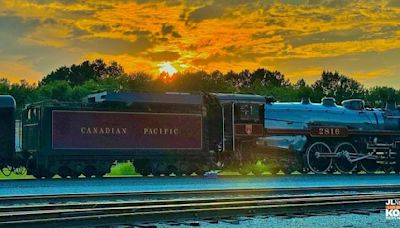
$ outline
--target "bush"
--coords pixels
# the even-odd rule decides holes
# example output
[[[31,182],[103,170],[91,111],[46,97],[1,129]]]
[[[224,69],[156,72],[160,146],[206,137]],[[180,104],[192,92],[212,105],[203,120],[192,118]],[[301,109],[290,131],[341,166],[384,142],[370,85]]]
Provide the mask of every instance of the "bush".
[[[119,163],[116,165],[112,167],[110,174],[111,176],[128,175],[136,175],[136,173],[133,164],[131,162],[127,162],[125,163]]]

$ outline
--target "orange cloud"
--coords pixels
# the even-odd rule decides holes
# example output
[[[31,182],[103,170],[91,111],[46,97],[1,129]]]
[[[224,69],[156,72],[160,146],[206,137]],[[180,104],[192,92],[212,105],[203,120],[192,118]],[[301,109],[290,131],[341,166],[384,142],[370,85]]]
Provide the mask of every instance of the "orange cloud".
[[[327,67],[307,60],[302,64],[286,62],[293,59],[312,59],[317,61],[327,59],[346,59],[350,55],[357,55],[359,59],[353,66],[337,67],[353,74],[357,79],[380,78],[387,67],[400,71],[394,56],[382,67],[377,61],[374,66],[364,70],[363,61],[368,61],[359,53],[387,53],[400,48],[400,9],[393,0],[367,1],[345,1],[331,0],[315,1],[301,0],[290,3],[278,1],[172,1],[127,1],[123,0],[109,1],[102,0],[72,1],[0,0],[0,17],[20,18],[20,23],[25,23],[25,28],[17,25],[4,26],[0,23],[0,42],[12,43],[0,51],[0,57],[11,61],[17,55],[28,59],[44,58],[44,60],[33,64],[31,69],[43,69],[40,73],[44,76],[49,66],[45,66],[46,60],[39,52],[34,54],[33,48],[48,47],[68,53],[75,58],[68,60],[103,58],[107,60],[120,62],[128,72],[133,71],[158,72],[158,66],[161,62],[168,61],[179,70],[195,70],[199,69],[209,71],[218,70],[223,71],[248,69],[252,70],[261,67],[269,67],[287,74],[293,81],[301,77],[315,78]],[[1,35],[10,32],[15,39],[6,40]],[[277,68],[277,66],[287,66],[287,68]],[[12,75],[11,71],[5,75]]]

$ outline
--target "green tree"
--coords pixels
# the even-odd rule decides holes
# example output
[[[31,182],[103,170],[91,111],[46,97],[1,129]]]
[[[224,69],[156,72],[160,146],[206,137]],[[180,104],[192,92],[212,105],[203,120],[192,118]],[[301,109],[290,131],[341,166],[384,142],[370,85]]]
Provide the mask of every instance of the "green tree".
[[[69,67],[63,66],[52,72],[43,78],[39,85],[42,86],[50,83],[56,81],[66,81],[72,86],[82,85],[84,82],[92,80],[98,80],[104,78],[115,78],[125,73],[122,66],[115,62],[111,62],[108,66],[102,59],[97,59],[93,62],[85,61],[78,65],[74,64]]]
[[[35,91],[36,89],[35,85],[30,85],[27,81],[23,80],[22,80],[18,83],[14,83],[10,86],[9,93],[9,94],[13,96],[16,101],[18,109],[22,109],[25,105],[25,104],[30,103],[37,101],[37,96]]]
[[[363,98],[366,92],[363,86],[357,81],[340,74],[337,72],[332,72],[324,71],[322,74],[321,79],[318,80],[312,85],[313,91],[319,95],[334,97],[339,103],[345,99],[354,98]]]
[[[70,85],[67,81],[55,81],[53,82],[48,84],[44,86],[39,87],[38,89],[38,93],[40,100],[51,100],[66,101],[70,101],[72,97],[72,89]]]
[[[372,107],[384,107],[387,101],[392,100],[396,101],[398,104],[400,101],[400,91],[396,91],[395,89],[387,87],[381,87],[377,86],[372,88],[368,90],[366,97],[366,104]]]
[[[289,81],[290,80],[285,79],[284,75],[277,71],[273,72],[263,68],[260,68],[256,70],[250,75],[252,84],[259,79],[259,81],[263,86],[272,87],[286,87],[291,85]]]
[[[0,78],[0,95],[9,94],[10,86],[10,81],[9,83],[8,79],[4,78]]]

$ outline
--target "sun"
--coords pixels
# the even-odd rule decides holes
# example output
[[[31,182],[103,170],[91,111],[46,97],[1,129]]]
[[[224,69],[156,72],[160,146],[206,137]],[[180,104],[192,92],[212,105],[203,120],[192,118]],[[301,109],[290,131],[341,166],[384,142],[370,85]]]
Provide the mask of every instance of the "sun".
[[[157,65],[160,67],[159,70],[160,73],[166,72],[167,73],[170,75],[172,75],[176,73],[177,72],[176,68],[172,66],[170,62],[164,62]]]

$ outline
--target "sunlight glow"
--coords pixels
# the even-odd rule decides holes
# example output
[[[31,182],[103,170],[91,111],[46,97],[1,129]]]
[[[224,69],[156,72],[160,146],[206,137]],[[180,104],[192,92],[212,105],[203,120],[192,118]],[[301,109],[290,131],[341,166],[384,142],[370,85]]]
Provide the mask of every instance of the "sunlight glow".
[[[176,68],[172,66],[170,62],[164,62],[157,65],[160,67],[159,70],[160,73],[166,72],[167,73],[170,75],[172,75],[176,73],[177,72]]]

